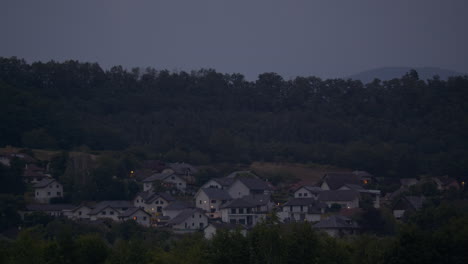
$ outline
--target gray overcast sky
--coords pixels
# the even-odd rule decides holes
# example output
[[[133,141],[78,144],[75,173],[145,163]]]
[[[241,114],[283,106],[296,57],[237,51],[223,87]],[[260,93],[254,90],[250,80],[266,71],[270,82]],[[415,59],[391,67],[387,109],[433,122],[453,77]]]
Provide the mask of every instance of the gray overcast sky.
[[[209,67],[225,73],[239,72],[251,79],[263,72],[276,72],[287,78],[297,75],[327,77],[342,77],[373,68],[387,66],[409,66],[413,67],[434,66],[468,73],[468,0],[462,0],[221,0],[169,0],[165,1],[149,0],[29,0],[0,0],[0,56],[17,56],[30,62],[37,61],[76,59],[82,61],[97,62],[105,68],[115,65],[122,65],[128,68],[136,66],[175,70],[189,70]]]

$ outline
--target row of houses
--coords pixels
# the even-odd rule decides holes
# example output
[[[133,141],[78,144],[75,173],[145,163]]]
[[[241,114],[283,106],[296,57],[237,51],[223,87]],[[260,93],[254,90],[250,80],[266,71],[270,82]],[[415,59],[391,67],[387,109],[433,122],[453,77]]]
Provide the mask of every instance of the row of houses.
[[[214,230],[221,228],[240,228],[244,230],[251,228],[274,213],[281,222],[312,222],[316,228],[325,230],[331,235],[351,234],[359,231],[359,226],[347,216],[332,214],[337,211],[359,209],[366,202],[378,209],[386,199],[381,199],[381,192],[368,187],[375,179],[370,174],[361,172],[345,173],[327,173],[316,185],[304,185],[295,187],[289,199],[283,203],[273,200],[274,186],[248,171],[236,171],[224,177],[212,179],[201,186],[198,190],[194,189],[194,174],[198,170],[185,162],[166,165],[151,163],[145,174],[140,171],[131,172],[130,177],[133,177],[143,185],[143,190],[131,201],[105,201],[83,204],[79,206],[63,205],[31,205],[22,213],[25,214],[36,211],[42,211],[55,216],[62,216],[81,221],[95,221],[101,219],[110,219],[116,221],[125,221],[132,220],[144,226],[161,227],[168,227],[179,233],[193,232],[199,230],[205,230],[207,237],[211,236]],[[51,198],[63,196],[63,187],[55,179],[45,178],[34,184],[36,202],[47,203]],[[394,206],[394,215],[398,220],[408,211],[420,209],[424,201],[422,197],[401,196]],[[402,186],[399,191],[404,190],[415,183],[413,179],[402,179]],[[193,194],[192,199],[178,200],[181,194]]]

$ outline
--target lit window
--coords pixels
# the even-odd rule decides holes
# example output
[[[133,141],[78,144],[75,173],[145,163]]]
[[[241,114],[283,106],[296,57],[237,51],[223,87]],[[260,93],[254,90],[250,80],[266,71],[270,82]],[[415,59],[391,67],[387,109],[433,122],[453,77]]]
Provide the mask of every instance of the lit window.
[[[135,216],[134,215],[133,220],[137,220],[137,216]]]

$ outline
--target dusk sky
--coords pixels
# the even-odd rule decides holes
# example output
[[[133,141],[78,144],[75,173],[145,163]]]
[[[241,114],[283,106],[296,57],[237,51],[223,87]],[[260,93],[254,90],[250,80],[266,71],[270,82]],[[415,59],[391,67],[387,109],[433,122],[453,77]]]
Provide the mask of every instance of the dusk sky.
[[[29,62],[54,60],[61,61],[71,59],[98,63],[105,68],[115,65],[122,65],[127,68],[138,66],[174,70],[196,70],[202,68],[212,68],[224,73],[241,73],[250,79],[255,79],[260,72],[277,72],[287,79],[296,76],[345,77],[362,71],[385,66],[440,67],[468,74],[468,1],[464,0],[301,0],[237,0],[233,1],[211,0],[160,1],[152,0],[83,0],[77,1],[55,0],[0,0],[0,57],[16,56]]]

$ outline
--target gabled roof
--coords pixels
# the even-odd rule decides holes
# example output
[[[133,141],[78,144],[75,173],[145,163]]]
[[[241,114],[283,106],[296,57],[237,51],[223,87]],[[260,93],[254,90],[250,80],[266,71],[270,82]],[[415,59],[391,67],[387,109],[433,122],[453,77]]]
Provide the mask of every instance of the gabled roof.
[[[231,178],[226,177],[222,178],[219,178],[211,179],[216,182],[222,186],[225,187],[229,187],[235,180],[235,178]]]
[[[405,196],[404,198],[414,209],[418,210],[422,208],[423,204],[425,201],[425,197],[421,196],[420,197],[416,196]]]
[[[146,191],[138,193],[136,197],[140,196],[144,201],[146,204],[150,203],[159,198],[161,198],[167,201],[168,203],[176,199],[170,194],[165,192],[155,192],[151,190],[147,190],[149,191]]]
[[[71,210],[76,207],[75,206],[71,204],[28,204],[30,205],[26,205],[26,210],[29,211],[45,212],[52,211],[56,211]]]
[[[231,200],[232,198],[226,190],[222,190],[217,188],[203,188],[199,190],[202,191],[207,195],[209,199],[226,200]]]
[[[314,225],[315,228],[324,229],[355,229],[359,228],[359,225],[354,221],[347,217],[342,216],[338,215],[333,215],[326,219],[322,220],[318,223]]]
[[[133,208],[134,206],[132,202],[128,201],[119,200],[116,200],[112,201],[102,201],[97,204],[96,205],[94,209],[90,212],[90,215],[93,215],[98,213],[104,209],[108,207],[109,207],[115,210],[120,209],[127,208]]]
[[[173,201],[162,210],[167,211],[182,210],[184,209],[195,208],[195,207],[192,203],[185,201]]]
[[[259,179],[253,178],[239,178],[236,180],[238,180],[244,184],[245,186],[251,190],[260,190],[258,191],[264,190],[268,190],[270,189],[267,183],[267,182],[264,181]]]
[[[197,208],[192,208],[194,209],[188,209],[184,210],[177,215],[177,216],[172,219],[168,221],[167,225],[175,225],[179,224],[183,222],[188,218],[192,216],[193,214],[198,213],[204,215],[204,213],[201,209]]]
[[[314,194],[317,194],[324,190],[320,188],[320,187],[308,185],[303,185],[305,186],[301,186],[295,190],[295,192],[301,189],[302,188],[303,188],[309,191]]]
[[[28,177],[35,178],[47,178],[48,176],[39,171],[32,170],[26,169],[23,173],[23,177],[30,178]]]
[[[48,186],[52,183],[57,181],[54,179],[43,179],[32,186],[34,187],[32,188],[43,188]]]
[[[185,175],[187,171],[188,171],[193,174],[193,173],[197,173],[198,171],[195,167],[190,164],[182,162],[183,163],[169,163],[168,166],[170,168],[177,174],[180,175]]]
[[[170,176],[175,174],[171,172],[166,172],[164,173],[156,173],[144,179],[142,182],[153,182],[158,180],[162,181],[169,177]]]
[[[362,187],[362,186],[354,184],[346,184],[340,188],[345,187],[346,187],[350,189],[350,190],[354,190],[359,191],[365,190],[366,189]]]
[[[353,190],[331,190],[327,191],[323,191],[319,194],[318,199],[320,201],[351,201],[359,197],[359,193],[357,191]]]
[[[128,209],[127,210],[122,213],[121,213],[119,217],[130,217],[137,212],[140,211],[146,214],[146,215],[151,216],[151,215],[142,209],[137,207],[133,207]]]
[[[335,190],[338,189],[346,184],[351,184],[360,185],[361,183],[360,178],[359,176],[352,173],[326,173],[323,178],[323,181],[327,183],[327,184],[331,190]]]

